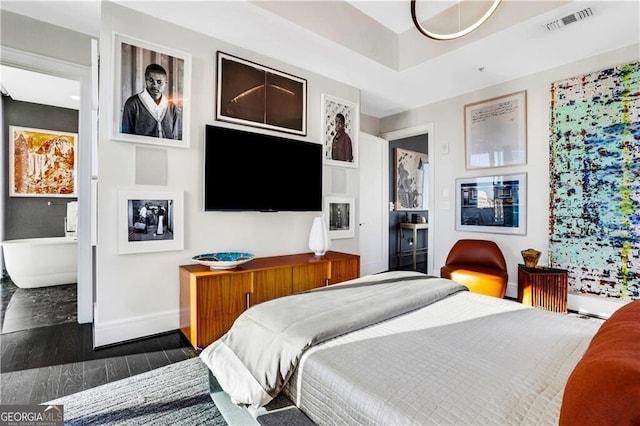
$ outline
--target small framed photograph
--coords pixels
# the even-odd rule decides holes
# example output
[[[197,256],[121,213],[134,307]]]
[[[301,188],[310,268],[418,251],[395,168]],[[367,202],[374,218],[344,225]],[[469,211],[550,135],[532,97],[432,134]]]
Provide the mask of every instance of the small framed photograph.
[[[9,126],[9,136],[10,140],[9,153],[9,196],[14,197],[77,197],[77,157],[78,137],[77,133],[70,133],[25,127]]]
[[[114,50],[114,101],[112,131],[112,138],[121,141],[185,148],[189,147],[191,72],[191,55],[159,46],[140,40],[114,33],[113,40]]]
[[[355,201],[353,197],[325,196],[324,212],[325,220],[327,220],[328,232],[331,239],[353,238],[355,234]]]
[[[322,138],[324,146],[324,160],[326,164],[357,168],[358,166],[358,141],[360,125],[359,124],[359,104],[334,97],[326,94],[322,94],[322,105],[321,109],[322,115]]]
[[[464,106],[465,128],[465,145],[466,169],[474,169],[523,165],[527,163],[527,117],[526,90],[515,93],[470,104]]]
[[[428,154],[413,151],[400,148],[394,148],[395,166],[394,172],[395,180],[395,211],[412,210],[428,210],[428,191],[429,159]]]
[[[229,122],[301,135],[306,135],[307,113],[307,80],[221,52],[217,52],[217,84],[216,119]]]
[[[164,191],[129,189],[118,189],[117,203],[118,217],[117,221],[118,249],[119,254],[182,250],[184,246],[184,233],[183,192],[179,191]]]
[[[526,193],[527,185],[525,172],[519,174],[488,176],[456,179],[456,231],[466,231],[522,235],[526,235],[527,211],[527,198]]]

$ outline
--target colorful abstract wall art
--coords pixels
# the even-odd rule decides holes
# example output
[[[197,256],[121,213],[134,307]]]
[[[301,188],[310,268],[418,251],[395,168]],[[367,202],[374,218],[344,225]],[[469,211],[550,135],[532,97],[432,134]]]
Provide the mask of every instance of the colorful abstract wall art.
[[[550,248],[549,255],[552,266],[569,270],[569,290],[573,293],[592,295],[624,301],[640,299],[640,61],[551,83],[550,149]]]

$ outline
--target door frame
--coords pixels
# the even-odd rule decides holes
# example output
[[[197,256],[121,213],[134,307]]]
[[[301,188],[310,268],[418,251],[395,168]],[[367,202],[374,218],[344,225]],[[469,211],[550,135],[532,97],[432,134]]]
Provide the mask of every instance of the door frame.
[[[436,228],[434,224],[435,194],[435,186],[434,182],[435,170],[435,144],[434,123],[427,123],[393,131],[380,133],[380,137],[390,142],[396,140],[419,135],[427,135],[427,142],[429,161],[429,173],[428,177],[429,181],[428,185],[429,189],[428,209],[427,220],[429,226],[427,234],[427,273],[439,276],[439,271],[437,274],[434,270],[434,246]]]
[[[78,245],[78,256],[77,305],[78,323],[93,323],[93,273],[94,269],[93,252],[91,237],[91,169],[92,147],[92,108],[94,95],[92,93],[92,67],[73,63],[0,45],[0,63],[4,65],[76,81],[80,83],[81,92],[80,107],[78,113],[78,174],[77,178],[78,186],[78,223],[77,227]]]

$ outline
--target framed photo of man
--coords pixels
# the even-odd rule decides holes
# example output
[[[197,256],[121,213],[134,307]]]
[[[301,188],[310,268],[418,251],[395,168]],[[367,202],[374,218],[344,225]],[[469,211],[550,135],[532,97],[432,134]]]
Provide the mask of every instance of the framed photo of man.
[[[322,138],[324,146],[324,162],[328,164],[356,168],[358,167],[358,146],[359,124],[359,104],[325,94],[322,94]]]
[[[112,138],[116,140],[184,148],[189,148],[191,69],[191,55],[156,45],[140,40],[114,33],[113,43],[114,63],[114,101],[112,131]]]

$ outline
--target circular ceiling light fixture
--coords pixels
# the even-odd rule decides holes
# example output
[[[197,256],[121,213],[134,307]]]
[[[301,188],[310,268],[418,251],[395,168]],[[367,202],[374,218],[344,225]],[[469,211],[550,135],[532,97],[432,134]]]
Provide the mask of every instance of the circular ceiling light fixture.
[[[502,0],[494,0],[490,7],[481,18],[465,28],[456,32],[441,34],[430,31],[425,28],[424,27],[417,18],[416,11],[416,4],[417,0],[411,0],[411,13],[414,24],[419,31],[425,36],[435,40],[450,40],[462,37],[472,32],[480,26],[494,13],[501,1]]]

